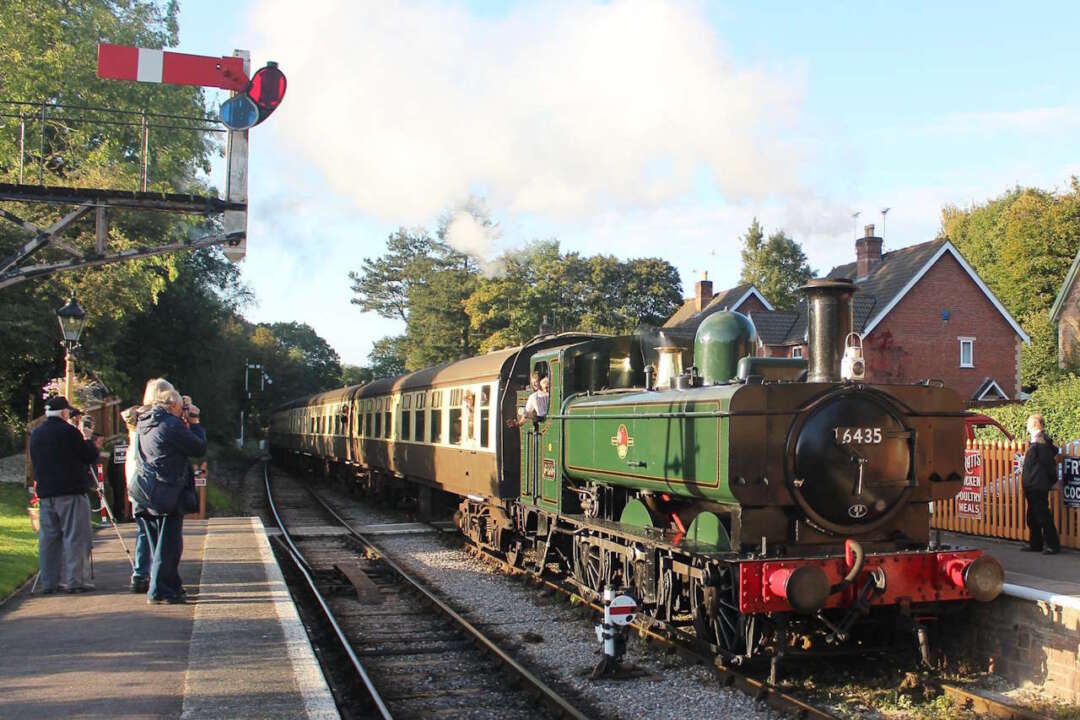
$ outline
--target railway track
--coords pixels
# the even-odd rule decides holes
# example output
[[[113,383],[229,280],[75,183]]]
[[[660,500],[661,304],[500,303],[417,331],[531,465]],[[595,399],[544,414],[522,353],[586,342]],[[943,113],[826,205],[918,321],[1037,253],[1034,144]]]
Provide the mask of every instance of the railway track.
[[[682,632],[655,625],[646,619],[638,619],[632,625],[633,629],[649,642],[668,649],[691,661],[710,667],[723,685],[736,688],[773,707],[799,718],[822,720],[826,718],[838,718],[833,712],[771,685],[765,678],[725,665],[718,656],[704,652],[694,638]],[[1048,716],[1017,706],[1000,694],[958,684],[942,682],[938,684],[940,691],[952,699],[958,708],[966,714],[959,717],[994,718],[1004,720],[1052,720]],[[583,596],[571,585],[556,579],[511,565],[501,558],[462,539],[471,552],[504,570],[507,574],[525,576],[533,583],[591,608],[598,616],[602,616],[603,606],[598,601]]]
[[[288,552],[316,598],[316,603],[351,662],[358,682],[368,693],[367,706],[357,715],[384,718],[465,718],[548,717],[581,720],[589,716],[517,661],[352,526],[326,502],[292,480],[274,487],[267,466],[263,467],[268,502]]]

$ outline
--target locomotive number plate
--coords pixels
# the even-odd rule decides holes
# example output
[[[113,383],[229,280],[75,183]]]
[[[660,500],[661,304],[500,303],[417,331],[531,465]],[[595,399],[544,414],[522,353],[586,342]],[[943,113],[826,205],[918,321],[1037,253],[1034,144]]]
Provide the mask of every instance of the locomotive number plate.
[[[884,435],[882,428],[878,427],[836,427],[834,430],[835,439],[838,444],[879,444],[883,441]]]

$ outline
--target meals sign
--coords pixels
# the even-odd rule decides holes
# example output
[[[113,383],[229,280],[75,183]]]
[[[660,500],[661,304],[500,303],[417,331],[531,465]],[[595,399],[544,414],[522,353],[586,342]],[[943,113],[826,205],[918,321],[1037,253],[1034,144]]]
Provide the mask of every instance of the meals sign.
[[[967,449],[965,453],[965,469],[962,488],[956,497],[957,513],[959,517],[970,519],[981,519],[983,502],[983,485],[982,456],[979,450]]]

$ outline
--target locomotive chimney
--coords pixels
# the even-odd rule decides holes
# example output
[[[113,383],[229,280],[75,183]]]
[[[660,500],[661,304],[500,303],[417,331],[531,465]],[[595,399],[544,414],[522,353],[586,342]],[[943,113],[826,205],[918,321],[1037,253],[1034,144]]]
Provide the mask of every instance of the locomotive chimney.
[[[854,283],[847,279],[813,279],[801,288],[806,293],[808,316],[808,371],[807,382],[839,382],[841,378],[841,364],[846,336],[852,331],[853,325],[852,297],[856,288]]]

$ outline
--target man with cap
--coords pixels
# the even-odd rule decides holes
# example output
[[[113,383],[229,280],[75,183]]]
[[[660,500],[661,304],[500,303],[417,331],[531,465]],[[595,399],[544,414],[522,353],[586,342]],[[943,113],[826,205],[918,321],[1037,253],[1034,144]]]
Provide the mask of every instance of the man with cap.
[[[87,560],[91,543],[90,504],[86,494],[91,487],[87,466],[98,459],[99,444],[93,441],[91,428],[81,432],[68,422],[72,407],[64,396],[55,396],[45,401],[46,420],[31,433],[29,446],[37,495],[40,501],[39,558],[42,594],[52,594],[60,585],[60,554],[62,545],[64,561],[63,574],[68,593],[84,592],[94,588],[87,578]]]

